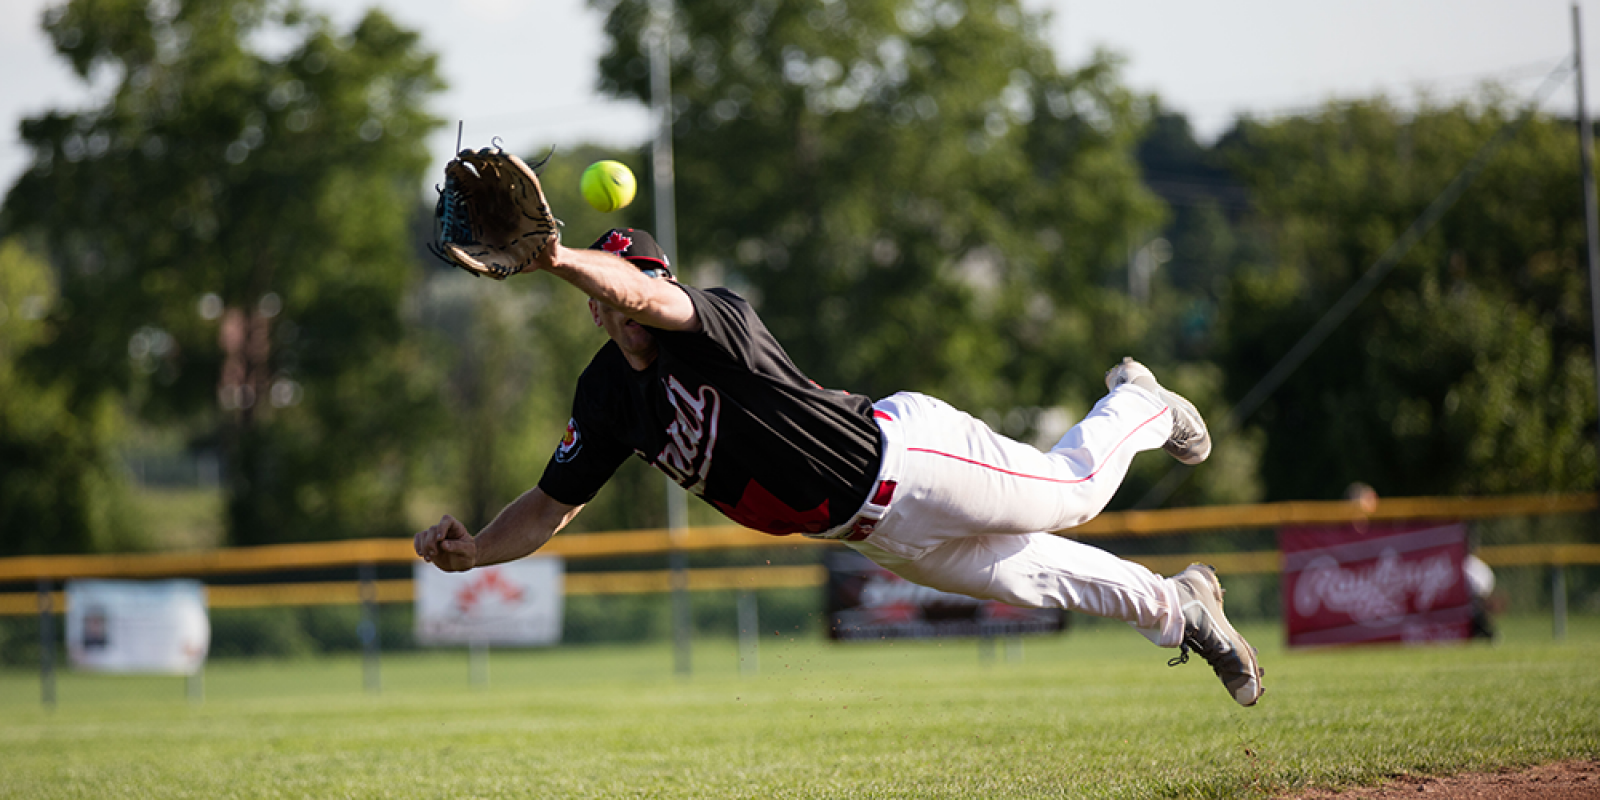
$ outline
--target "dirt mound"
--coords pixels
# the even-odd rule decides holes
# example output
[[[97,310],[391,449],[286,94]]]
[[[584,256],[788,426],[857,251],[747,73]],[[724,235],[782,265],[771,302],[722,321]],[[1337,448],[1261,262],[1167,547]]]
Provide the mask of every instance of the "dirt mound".
[[[1341,792],[1316,790],[1283,796],[1282,800],[1323,800],[1334,797],[1342,800],[1412,798],[1425,797],[1434,800],[1505,800],[1513,798],[1538,798],[1542,800],[1600,800],[1600,759],[1554,763],[1526,769],[1436,777],[1426,776],[1398,775],[1382,786],[1349,788]]]

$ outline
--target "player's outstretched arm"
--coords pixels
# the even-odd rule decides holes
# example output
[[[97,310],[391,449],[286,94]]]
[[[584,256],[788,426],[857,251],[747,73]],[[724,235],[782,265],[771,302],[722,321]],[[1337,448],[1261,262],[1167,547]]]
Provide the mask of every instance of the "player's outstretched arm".
[[[457,572],[519,559],[535,552],[571,521],[583,507],[564,504],[551,498],[535,486],[507,506],[474,538],[456,518],[446,515],[438,523],[414,536],[414,547],[419,556],[446,572]]]
[[[673,281],[647,276],[623,258],[598,250],[569,248],[556,244],[541,267],[571,284],[589,296],[620,311],[626,316],[643,325],[664,330],[690,331],[698,329],[699,321],[691,300]]]

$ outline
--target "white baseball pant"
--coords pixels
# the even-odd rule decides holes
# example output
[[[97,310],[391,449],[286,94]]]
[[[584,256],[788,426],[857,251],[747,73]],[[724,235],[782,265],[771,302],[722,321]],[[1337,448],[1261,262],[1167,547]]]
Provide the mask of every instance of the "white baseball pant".
[[[941,590],[1025,607],[1058,608],[1127,621],[1158,646],[1177,647],[1184,629],[1174,585],[1144,567],[1094,547],[1049,533],[1083,524],[1102,511],[1120,485],[1136,452],[1161,448],[1171,435],[1173,413],[1158,398],[1135,385],[1123,384],[1106,396],[1047,453],[999,435],[979,420],[933,397],[902,392],[874,404],[885,446],[876,489],[853,521],[823,536],[837,538],[907,580]]]

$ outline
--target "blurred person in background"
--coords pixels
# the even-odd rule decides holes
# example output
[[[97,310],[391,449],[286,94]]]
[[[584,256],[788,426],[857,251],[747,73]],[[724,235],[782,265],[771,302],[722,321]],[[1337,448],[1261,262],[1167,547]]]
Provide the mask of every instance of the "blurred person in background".
[[[1470,631],[1471,638],[1493,639],[1495,635],[1491,615],[1493,611],[1495,578],[1492,568],[1477,555],[1475,545],[1469,545],[1469,551],[1463,562],[1463,577],[1467,585],[1472,611]],[[1364,516],[1351,524],[1359,532],[1365,532],[1369,522],[1364,517],[1376,513],[1380,496],[1373,487],[1363,482],[1354,482],[1347,487],[1345,495],[1347,500],[1355,504]]]
[[[1474,552],[1469,552],[1464,561],[1463,567],[1472,605],[1471,637],[1493,640],[1496,635],[1491,615],[1496,610],[1494,597],[1495,577],[1493,569]]]

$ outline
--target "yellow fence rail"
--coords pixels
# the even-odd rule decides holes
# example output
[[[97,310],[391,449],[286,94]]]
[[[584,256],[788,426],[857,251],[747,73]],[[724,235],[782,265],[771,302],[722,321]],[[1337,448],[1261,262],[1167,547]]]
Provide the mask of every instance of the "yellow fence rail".
[[[361,583],[354,581],[257,585],[213,585],[206,588],[210,608],[240,608],[288,606],[353,605],[361,602]],[[690,591],[749,590],[784,588],[821,588],[827,581],[827,570],[819,565],[688,569],[688,587]],[[1492,567],[1600,565],[1600,544],[1549,544],[1481,547],[1478,554]],[[1277,550],[1176,555],[1134,556],[1130,559],[1160,574],[1174,574],[1198,559],[1229,575],[1270,574],[1281,570],[1281,556]],[[565,594],[572,596],[663,593],[670,591],[671,572],[667,570],[570,573],[565,576]],[[406,579],[375,580],[375,603],[411,603],[414,599],[412,580]],[[0,593],[0,616],[29,615],[39,613],[37,592]],[[48,592],[53,610],[64,609],[64,592]]]
[[[1429,519],[1452,520],[1590,512],[1600,508],[1600,496],[1586,493],[1485,498],[1400,498],[1380,501],[1374,513],[1364,514],[1349,501],[1299,502],[1108,513],[1066,533],[1077,539],[1153,536],[1216,530],[1265,528],[1286,525]],[[94,578],[210,577],[279,571],[416,563],[410,539],[376,539],[281,545],[187,553],[15,557],[0,559],[0,584]],[[732,549],[838,546],[797,536],[773,537],[735,526],[691,527],[677,543],[666,529],[558,536],[540,552],[570,559]],[[214,608],[359,604],[362,599],[359,581],[207,586],[208,602]],[[826,581],[826,569],[817,565],[690,569],[687,587],[693,591],[819,587]],[[1600,543],[1518,545],[1480,548],[1479,555],[1493,567],[1600,565]],[[1279,571],[1282,559],[1276,550],[1137,556],[1132,559],[1161,574],[1171,574],[1198,559],[1228,574],[1265,574]],[[638,594],[670,591],[670,570],[566,574],[565,590],[568,595]],[[40,592],[0,592],[0,615],[39,614]],[[412,602],[412,582],[406,578],[374,581],[376,603]],[[47,592],[53,610],[63,609],[62,591]]]

